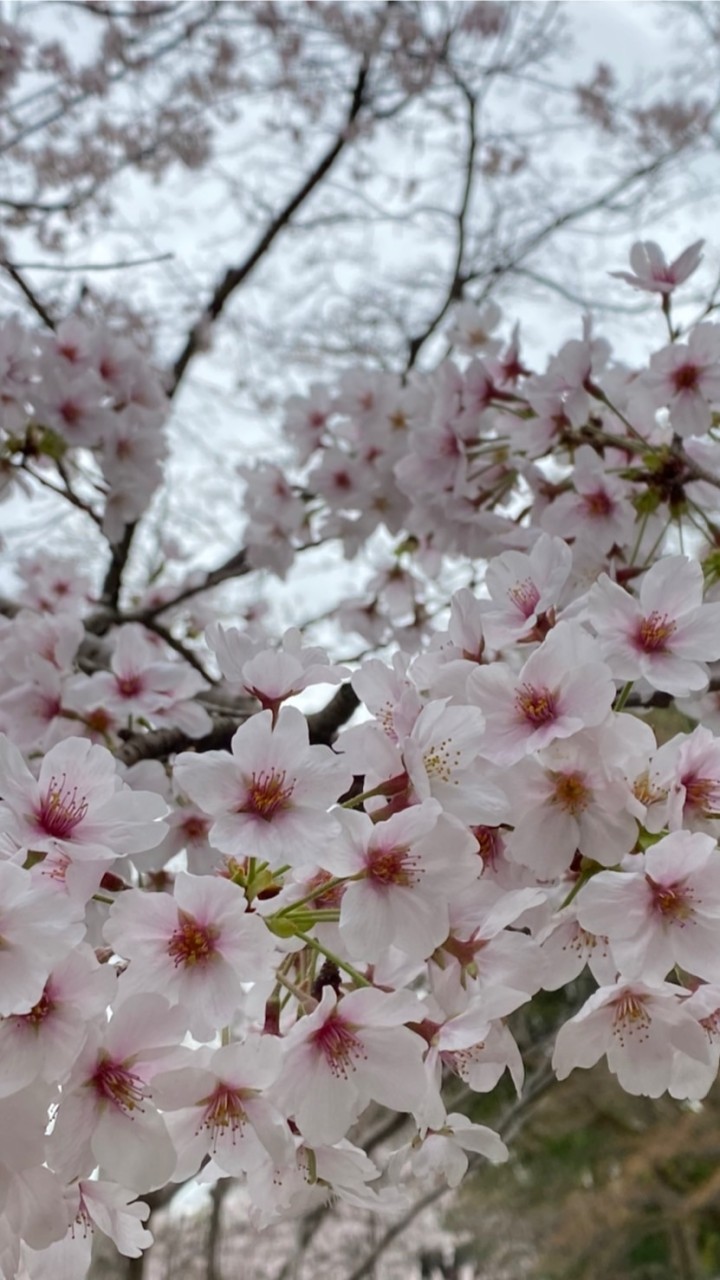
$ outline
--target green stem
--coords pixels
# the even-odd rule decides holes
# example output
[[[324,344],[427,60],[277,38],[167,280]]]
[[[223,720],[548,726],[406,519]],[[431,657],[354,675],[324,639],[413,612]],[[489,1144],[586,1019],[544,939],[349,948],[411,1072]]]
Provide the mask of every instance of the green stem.
[[[625,426],[632,437],[636,440],[641,441],[648,452],[657,452],[657,448],[646,441],[641,434],[626,417],[609,399],[604,391],[598,386],[593,386],[589,393],[595,398],[599,400],[609,408],[619,419]]]
[[[642,517],[635,544],[633,548],[629,562],[630,567],[634,564],[637,555],[638,555],[643,537],[646,529],[649,517],[649,513],[647,510]]]
[[[594,869],[588,868],[581,872],[572,888],[561,904],[559,910],[562,910],[569,905],[591,877],[593,873]]]
[[[381,784],[377,787],[361,793],[345,801],[341,802],[340,807],[349,808],[354,808],[360,806],[367,799],[386,794],[384,788],[387,784]]]
[[[634,681],[630,680],[625,684],[618,694],[613,705],[613,710],[617,712],[621,711],[625,706],[630,693],[633,687]]]
[[[341,959],[328,948],[324,946],[315,939],[302,932],[295,934],[314,950],[320,953],[351,977],[356,984],[362,987],[372,987],[371,983],[351,965]]]
[[[311,901],[319,901],[329,892],[350,881],[360,879],[365,873],[346,877],[338,877],[330,879],[314,889],[303,897],[279,909],[271,918],[275,918],[289,914],[299,907]]]

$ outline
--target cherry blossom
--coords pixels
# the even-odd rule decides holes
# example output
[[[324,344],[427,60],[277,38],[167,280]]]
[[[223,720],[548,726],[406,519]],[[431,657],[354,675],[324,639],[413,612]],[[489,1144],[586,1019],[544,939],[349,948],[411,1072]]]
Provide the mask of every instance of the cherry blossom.
[[[424,1041],[402,1023],[411,1020],[418,1010],[417,1001],[408,993],[387,994],[367,988],[350,993],[339,1002],[333,990],[327,986],[315,1011],[299,1021],[286,1037],[287,1050],[282,1074],[270,1096],[294,1119],[303,1137],[311,1143],[333,1143],[339,1140],[371,1099],[399,1111],[411,1111],[422,1103],[427,1085],[422,1060]]]
[[[682,1062],[692,1072],[696,1064],[708,1064],[709,1054],[705,1033],[685,1006],[684,999],[689,993],[686,989],[666,982],[649,985],[643,982],[620,982],[600,988],[586,1001],[581,1010],[562,1026],[558,1034],[553,1055],[553,1067],[559,1080],[565,1079],[576,1067],[589,1068],[606,1055],[609,1069],[616,1076],[623,1089],[630,1094],[657,1097],[667,1090],[672,1077],[676,1088],[682,1090]],[[683,1092],[676,1092],[674,1096],[689,1096]]]
[[[283,1054],[279,1040],[269,1036],[248,1038],[243,1044],[230,1044],[204,1056],[192,1052],[187,1066],[160,1073],[153,1079],[153,1094],[166,1115],[166,1121],[180,1155],[174,1178],[183,1181],[197,1171],[203,1158],[210,1153],[216,1167],[226,1175],[238,1175],[255,1169],[270,1158],[274,1165],[282,1165],[294,1152],[291,1134],[283,1118],[260,1093],[274,1084],[282,1068]]]
[[[215,623],[208,631],[206,637],[209,647],[215,652],[222,674],[230,685],[257,699],[262,707],[276,712],[283,701],[316,683],[336,684],[350,674],[347,668],[331,665],[324,650],[318,647],[303,646],[301,634],[297,629],[290,629],[283,634],[280,648],[276,651],[269,650],[262,642],[253,641],[236,628],[225,628]]]
[[[642,375],[637,388],[636,403],[654,408],[668,407],[672,428],[682,437],[705,435],[712,423],[712,406],[720,401],[720,326],[707,323],[694,327],[686,343],[673,343],[652,356],[649,370]]]
[[[576,452],[570,491],[561,493],[542,513],[541,524],[549,533],[567,538],[573,536],[592,544],[603,552],[609,551],[614,544],[625,546],[632,540],[636,514],[629,500],[630,492],[628,484],[607,470],[607,465],[589,445],[581,445]]]
[[[211,1040],[217,1030],[231,1023],[234,1012],[243,1002],[243,983],[258,980],[271,972],[274,955],[272,937],[257,916],[248,914],[244,891],[225,878],[177,873],[172,897],[166,894],[149,895],[137,889],[123,893],[113,905],[103,933],[118,954],[130,961],[121,979],[122,996],[151,990],[166,997],[173,1006],[178,1006],[189,1030],[199,1040]]]
[[[260,1169],[251,1171],[246,1182],[246,1189],[251,1200],[250,1219],[254,1226],[262,1230],[287,1215],[298,1216],[329,1203],[336,1197],[361,1210],[390,1215],[402,1206],[402,1198],[385,1185],[381,1194],[367,1184],[380,1177],[380,1171],[364,1151],[344,1139],[332,1145],[312,1144],[298,1140],[292,1159],[277,1167],[269,1159]]]
[[[59,961],[46,980],[40,997],[30,1010],[0,1019],[0,1096],[9,1096],[37,1077],[49,1081],[61,1080],[69,1073],[92,1025],[99,1025],[104,1019],[105,1011],[115,996],[116,978],[114,970],[99,965],[89,947],[79,947]],[[38,901],[41,907],[45,906],[47,895],[40,895]]]
[[[98,672],[75,685],[75,697],[71,704],[76,710],[91,710],[99,705],[112,715],[124,718],[133,716],[180,725],[191,736],[200,736],[210,730],[212,722],[206,711],[191,698],[207,686],[201,676],[189,666],[178,662],[158,661],[157,649],[149,640],[142,627],[134,624],[120,628],[110,662],[110,672]]]
[[[70,1180],[98,1166],[110,1178],[137,1191],[148,1191],[165,1184],[172,1176],[178,1158],[164,1121],[151,1100],[150,1080],[163,1063],[167,1069],[169,1053],[178,1048],[186,1027],[180,1009],[170,1009],[167,1001],[156,995],[142,993],[128,999],[118,1007],[104,1035],[98,1028],[91,1031],[63,1091],[50,1143],[54,1168]]]
[[[71,860],[106,859],[155,847],[166,833],[165,825],[157,820],[168,810],[161,798],[150,792],[133,791],[123,784],[116,771],[115,760],[109,751],[82,738],[71,738],[57,745],[44,756],[36,781],[18,751],[5,736],[0,735],[0,784],[4,801],[0,806],[8,838],[16,848],[42,853],[60,853]]]
[[[71,1204],[71,1213],[74,1208],[73,1219],[92,1229],[95,1225],[106,1235],[112,1239],[121,1255],[132,1258],[138,1257],[153,1241],[152,1234],[141,1225],[150,1216],[150,1208],[146,1203],[134,1201],[133,1194],[114,1183],[103,1180],[91,1180],[83,1179],[67,1191],[67,1197]]]
[[[597,737],[588,731],[566,740],[553,743],[536,757],[518,764],[512,772],[513,783],[518,798],[514,806],[515,827],[507,842],[508,856],[533,869],[542,879],[551,879],[569,868],[576,851],[606,866],[614,865],[635,846],[638,830],[637,819],[644,815],[627,782],[611,775],[603,761]]]
[[[606,935],[618,969],[628,978],[647,977],[648,981],[662,980],[676,963],[691,974],[713,982],[720,982],[720,948],[717,937],[717,921],[720,916],[720,870],[714,838],[702,834],[677,831],[656,843],[643,855],[633,859],[631,871],[599,873],[584,887],[578,899],[577,910],[580,924],[594,933]]]
[[[316,846],[337,831],[336,821],[326,809],[348,789],[353,778],[342,762],[323,746],[309,746],[307,722],[296,708],[283,707],[273,728],[271,711],[261,712],[239,728],[232,739],[232,754],[210,751],[199,758],[187,752],[178,756],[174,773],[183,791],[214,819],[208,838],[215,847],[236,857],[259,856],[277,866],[289,860],[296,865],[312,858]]]
[[[634,273],[615,271],[608,274],[624,280],[638,290],[660,293],[664,296],[670,295],[679,284],[684,283],[699,265],[704,241],[700,240],[687,247],[669,266],[660,247],[655,241],[638,241],[632,247],[630,253],[630,263]]]
[[[572,555],[567,544],[559,538],[541,535],[528,555],[514,551],[506,552],[489,563],[484,581],[491,595],[492,604],[483,608],[483,627],[488,643],[495,648],[527,638],[536,638],[533,634],[541,619],[547,622],[548,612],[556,609],[571,568]]]
[[[600,640],[605,658],[615,676],[624,680],[644,679],[654,688],[681,695],[705,688],[708,680],[706,663],[720,658],[720,604],[703,604],[703,579],[700,564],[681,556],[669,556],[651,567],[644,576],[637,600],[605,575],[601,576],[589,596],[588,616]]]
[[[517,677],[500,663],[475,670],[468,678],[468,696],[486,715],[486,727],[483,754],[497,765],[510,765],[559,738],[567,738],[584,728],[599,725],[608,715],[615,693],[610,670],[602,660],[600,650],[576,623],[559,623],[540,647],[530,656]]]
[[[599,988],[572,1018],[559,995],[554,1070],[560,1079],[603,1058],[628,1093],[701,1100],[712,1086],[720,1057],[720,872],[716,863],[720,781],[715,663],[720,662],[720,466],[712,422],[720,401],[720,326],[674,324],[669,295],[699,264],[699,242],[670,264],[650,241],[632,248],[630,285],[662,296],[657,319],[673,340],[628,368],[586,321],[581,336],[550,353],[544,373],[528,369],[516,326],[501,347],[495,303],[458,307],[449,360],[407,373],[353,369],[287,404],[290,463],[229,464],[245,485],[243,547],[207,570],[175,530],[133,542],[166,466],[163,382],[128,341],[73,315],[45,335],[13,322],[0,327],[1,496],[21,472],[31,497],[46,479],[104,549],[87,572],[66,555],[17,555],[0,625],[0,1272],[31,1280],[87,1271],[92,1229],[104,1230],[129,1258],[150,1245],[141,1195],[172,1182],[242,1178],[251,1223],[262,1228],[340,1198],[362,1211],[395,1212],[411,1179],[439,1174],[456,1187],[473,1153],[498,1162],[509,1154],[498,1134],[447,1108],[449,1079],[490,1094],[508,1071],[522,1108],[526,1032],[540,991],[561,992],[587,969]],[[356,559],[325,619],[275,633],[259,583],[287,575],[297,599],[299,552],[331,556],[331,546]],[[415,1131],[390,1161],[391,1189],[374,1161],[346,1137],[371,1103],[413,1119]],[[210,593],[235,576],[237,598]],[[342,626],[365,637],[363,657]],[[667,704],[676,736],[663,741]]]
[[[38,890],[30,873],[15,863],[0,861],[0,1017],[30,1014],[42,999],[45,986],[53,966],[67,957],[83,937],[85,930],[81,909],[47,889]]]
[[[692,734],[679,734],[664,744],[654,753],[648,779],[653,795],[644,821],[649,831],[658,832],[667,826],[671,831],[684,828],[693,831],[715,832],[720,800],[720,746],[711,731],[699,724]]]
[[[508,1149],[496,1133],[486,1126],[472,1123],[467,1116],[457,1113],[452,1113],[447,1116],[442,1128],[425,1136],[421,1142],[409,1144],[393,1154],[390,1165],[391,1177],[393,1172],[406,1176],[405,1165],[414,1176],[422,1180],[440,1171],[450,1187],[457,1187],[466,1173],[469,1162],[467,1152],[480,1154],[494,1164],[501,1163],[509,1158]]]
[[[351,956],[377,963],[391,944],[413,959],[425,959],[446,938],[449,931],[449,902],[460,897],[477,879],[478,871],[473,839],[461,824],[443,816],[438,802],[430,799],[374,825],[367,815],[348,811],[341,815],[341,835],[333,850],[323,855],[323,864],[337,876],[350,878],[341,898],[340,934]]]

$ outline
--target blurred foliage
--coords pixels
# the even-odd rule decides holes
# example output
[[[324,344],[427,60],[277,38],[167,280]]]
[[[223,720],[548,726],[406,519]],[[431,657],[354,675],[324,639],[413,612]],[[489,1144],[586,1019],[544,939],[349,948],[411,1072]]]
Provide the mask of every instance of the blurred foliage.
[[[511,1162],[505,1166],[480,1168],[463,1188],[451,1211],[448,1224],[465,1236],[471,1233],[479,1275],[499,1273],[536,1280],[717,1280],[720,1275],[720,1088],[716,1088],[701,1105],[632,1097],[624,1093],[603,1063],[591,1071],[578,1071],[540,1097],[528,1122],[513,1140]],[[486,1102],[480,1097],[470,1113],[476,1120],[489,1120]]]

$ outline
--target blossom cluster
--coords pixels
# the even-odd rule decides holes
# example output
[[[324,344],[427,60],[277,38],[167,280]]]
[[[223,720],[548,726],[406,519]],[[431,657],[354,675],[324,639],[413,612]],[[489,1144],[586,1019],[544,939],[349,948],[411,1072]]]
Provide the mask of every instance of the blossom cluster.
[[[289,406],[288,429],[306,478],[300,484],[265,466],[247,492],[248,549],[255,562],[286,572],[302,527],[359,547],[380,521],[399,539],[398,573],[386,573],[373,601],[405,641],[397,651],[341,667],[292,628],[276,645],[215,621],[206,632],[202,676],[194,649],[120,610],[108,635],[93,634],[93,587],[69,564],[43,557],[20,563],[21,605],[0,629],[0,1275],[28,1280],[86,1275],[93,1226],[134,1257],[151,1242],[143,1193],[191,1179],[239,1178],[258,1228],[337,1196],[358,1207],[395,1211],[415,1180],[441,1175],[455,1187],[473,1158],[508,1159],[502,1135],[447,1106],[446,1085],[457,1078],[474,1093],[492,1092],[506,1073],[520,1095],[526,1068],[513,1014],[543,994],[568,988],[567,1017],[556,1031],[551,1059],[558,1079],[603,1060],[628,1093],[702,1100],[720,1063],[720,737],[712,664],[720,663],[719,447],[720,327],[702,322],[684,336],[674,327],[668,298],[698,263],[699,245],[667,267],[657,245],[633,250],[631,286],[659,293],[672,340],[640,370],[625,369],[588,327],[535,375],[523,367],[517,332],[503,346],[498,309],[459,307],[452,336],[459,359],[404,383],[388,376],[348,375],[336,396],[320,388]],[[5,431],[29,440],[29,411],[65,440],[69,429],[50,417],[57,349],[44,371],[4,373]],[[306,690],[350,686],[363,714],[321,741],[296,702]],[[387,1161],[362,1146],[362,1120],[371,1104],[405,1116],[403,1139]],[[471,572],[435,621],[419,610],[414,586],[462,564]],[[78,447],[105,451],[121,409],[102,395]],[[78,384],[95,392],[100,341],[66,324],[83,354]],[[658,742],[653,709],[674,703],[684,731]],[[237,715],[227,746],[217,744],[216,706]],[[0,346],[41,351],[11,323]]]
[[[0,500],[8,497],[18,485],[28,490],[31,477],[81,504],[113,543],[121,539],[124,527],[142,515],[161,480],[167,450],[163,429],[168,401],[161,380],[128,340],[120,340],[112,332],[73,316],[61,322],[50,336],[26,330],[14,317],[0,327]]]

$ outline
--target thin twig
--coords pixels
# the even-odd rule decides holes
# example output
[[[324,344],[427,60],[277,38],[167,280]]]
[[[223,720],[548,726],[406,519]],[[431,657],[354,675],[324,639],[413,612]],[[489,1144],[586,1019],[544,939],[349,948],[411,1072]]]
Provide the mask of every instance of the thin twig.
[[[129,260],[119,260],[107,263],[83,263],[69,264],[34,262],[15,263],[3,262],[4,266],[15,271],[29,269],[68,273],[106,271],[124,269],[154,264],[174,259],[176,254],[170,252]]]
[[[369,66],[364,60],[357,75],[350,106],[344,123],[332,145],[284,207],[272,220],[260,239],[240,266],[228,269],[216,286],[210,300],[189,333],[183,348],[173,364],[169,393],[171,397],[175,394],[190,362],[203,345],[202,339],[208,327],[216,321],[231,296],[264,256],[278,235],[290,222],[294,214],[308,198],[329,171],[346,146],[351,136],[351,127],[356,120],[363,105]]]
[[[32,308],[48,328],[55,332],[56,322],[47,309],[20,273],[18,269],[4,258],[0,258],[0,265],[13,280],[26,298]]]
[[[371,1273],[377,1261],[393,1241],[407,1229],[410,1225],[425,1209],[450,1192],[450,1188],[445,1182],[430,1189],[415,1201],[401,1218],[391,1225],[380,1238],[374,1247],[345,1280],[362,1280]],[[523,1097],[510,1107],[498,1126],[498,1131],[505,1139],[514,1136],[529,1117],[532,1107],[555,1081],[555,1075],[546,1061],[528,1082]],[[469,1158],[469,1168],[476,1168],[481,1162],[481,1157],[476,1155]]]

